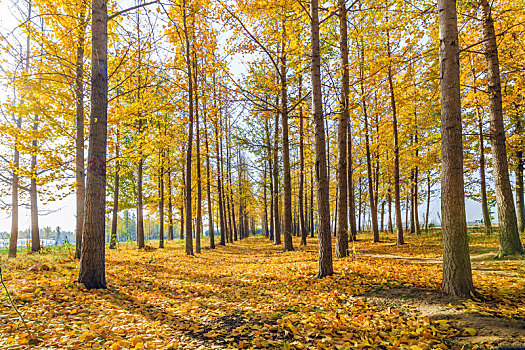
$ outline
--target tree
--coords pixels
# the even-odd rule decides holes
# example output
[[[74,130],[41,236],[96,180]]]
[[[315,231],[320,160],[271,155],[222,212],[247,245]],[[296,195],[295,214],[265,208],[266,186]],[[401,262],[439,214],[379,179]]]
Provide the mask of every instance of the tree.
[[[438,4],[439,22],[439,53],[441,77],[441,122],[442,144],[442,167],[441,200],[443,239],[443,272],[442,289],[445,293],[455,296],[466,297],[474,293],[468,244],[465,210],[463,170],[463,154],[461,113],[459,51],[456,4],[456,0],[439,0]]]

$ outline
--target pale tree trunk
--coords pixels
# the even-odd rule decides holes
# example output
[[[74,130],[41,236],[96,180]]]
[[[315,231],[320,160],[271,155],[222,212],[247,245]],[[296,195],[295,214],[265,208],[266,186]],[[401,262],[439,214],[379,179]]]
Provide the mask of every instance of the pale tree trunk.
[[[279,146],[278,142],[279,128],[279,114],[280,113],[276,112],[275,117],[275,124],[273,156],[273,175],[274,189],[273,197],[274,205],[274,226],[275,230],[274,235],[274,245],[281,245],[281,226],[279,208],[280,208],[279,201],[279,180],[278,175],[279,171],[278,160],[278,152]],[[278,102],[275,104],[278,105]]]
[[[31,171],[30,192],[31,214],[31,251],[36,252],[40,251],[40,240],[38,218],[38,196],[36,179],[37,177],[37,152],[38,142],[36,138],[32,142],[32,152],[34,152],[31,158]],[[33,127],[34,132],[37,133],[39,125],[38,116],[35,116]]]
[[[313,113],[315,125],[315,142],[317,193],[318,219],[319,225],[318,231],[319,245],[319,265],[317,277],[320,278],[333,274],[332,249],[332,240],[330,230],[329,180],[327,173],[326,146],[323,111],[322,106],[322,97],[320,63],[319,27],[318,6],[318,0],[314,0],[310,1],[311,17],[311,72]]]
[[[186,1],[183,0],[183,18],[185,41],[187,74],[188,78],[188,88],[189,110],[189,114],[187,143],[186,166],[186,182],[185,201],[186,223],[185,221],[186,230],[185,251],[186,255],[194,255],[193,251],[192,228],[192,161],[193,133],[193,85],[190,49],[189,38],[187,24],[187,18]]]
[[[349,237],[351,241],[355,241],[357,236],[356,215],[355,206],[355,198],[353,180],[353,169],[352,146],[352,131],[351,133],[352,125],[350,117],[348,120],[348,128],[347,143],[348,151],[347,149],[348,159],[347,169],[348,175],[348,185],[347,189],[348,193],[348,202],[350,231]]]
[[[524,186],[523,176],[524,168],[523,153],[520,142],[519,148],[516,152],[517,163],[516,176],[516,203],[518,228],[519,234],[523,234],[525,230],[525,219]],[[522,132],[521,121],[518,120],[516,127],[516,134],[518,135]]]
[[[480,0],[481,7],[483,14],[483,33],[485,44],[485,53],[487,64],[487,75],[489,102],[489,109],[491,124],[491,134],[494,178],[496,193],[496,199],[498,210],[498,219],[500,247],[498,254],[499,257],[523,253],[523,249],[519,235],[515,208],[509,175],[506,147],[506,140],[503,119],[503,115],[500,77],[498,51],[491,9],[488,0]]]
[[[349,73],[348,50],[347,25],[347,12],[345,0],[338,0],[340,40],[340,53],[342,69],[341,86],[341,111],[339,116],[338,133],[338,154],[339,158],[338,163],[338,219],[336,233],[336,237],[335,258],[342,258],[348,256],[348,223],[347,202],[348,198],[347,155],[348,121],[349,117]]]
[[[449,295],[467,297],[474,293],[471,269],[466,223],[463,170],[463,154],[460,93],[459,46],[458,38],[456,4],[456,0],[438,0],[439,28],[439,54],[441,78],[441,123],[442,145],[442,166],[441,199],[443,247],[443,269],[442,290]]]
[[[119,131],[117,126],[116,147],[115,154],[116,162],[115,169],[114,192],[113,204],[112,217],[112,222],[110,238],[110,242],[109,249],[116,249],[117,239],[117,233],[118,213],[119,191],[119,180],[120,162],[119,155]]]
[[[388,78],[391,102],[393,121],[394,150],[394,187],[395,209],[397,236],[397,245],[404,245],[403,227],[402,223],[401,208],[400,185],[399,164],[399,146],[398,133],[397,116],[396,103],[393,84],[391,56],[390,41],[389,42],[388,30],[387,33],[387,52],[389,61],[388,64]]]
[[[314,194],[314,185],[313,174],[314,170],[312,168],[310,171],[310,238],[314,238],[315,231],[314,218],[314,206],[313,202]]]
[[[168,184],[167,182],[168,204],[168,220],[169,224],[168,229],[168,240],[171,240],[170,241],[174,239],[174,235],[173,214],[173,208],[172,193],[171,172],[171,164],[170,164],[167,171],[167,178]],[[169,159],[169,150],[168,152],[168,161]]]
[[[159,248],[164,248],[164,190],[164,161],[163,150],[161,150],[159,154],[160,161],[159,178],[159,202],[158,206],[159,210]]]
[[[91,109],[89,133],[89,144],[86,190],[85,216],[81,252],[79,275],[78,282],[84,284],[87,289],[100,288],[106,288],[105,269],[105,215],[106,171],[107,121],[107,34],[107,0],[92,0],[92,67],[91,90]]]
[[[431,197],[431,185],[430,170],[427,174],[427,204],[426,208],[425,225],[425,229],[428,233],[429,226],[428,228],[429,218],[430,203]]]
[[[17,253],[18,233],[18,224],[19,208],[18,201],[19,177],[17,172],[19,168],[20,162],[19,157],[18,142],[19,141],[15,140],[14,156],[13,167],[14,168],[12,182],[12,214],[11,216],[12,222],[9,248],[9,252],[8,256],[11,258],[15,258]],[[22,121],[21,117],[17,117],[17,129],[20,129]]]
[[[195,112],[196,134],[196,164],[197,186],[197,201],[196,226],[195,249],[195,253],[201,253],[201,243],[202,211],[202,190],[201,167],[200,137],[199,103],[198,86],[198,80],[197,61],[195,53],[194,55],[194,80],[195,102]]]
[[[76,211],[76,233],[75,258],[80,260],[81,252],[83,227],[84,221],[85,199],[85,185],[84,152],[84,62],[84,50],[85,30],[87,24],[85,20],[86,2],[83,2],[80,14],[80,22],[76,58],[75,96],[76,112],[76,157],[75,161],[76,173],[76,202],[77,206]]]

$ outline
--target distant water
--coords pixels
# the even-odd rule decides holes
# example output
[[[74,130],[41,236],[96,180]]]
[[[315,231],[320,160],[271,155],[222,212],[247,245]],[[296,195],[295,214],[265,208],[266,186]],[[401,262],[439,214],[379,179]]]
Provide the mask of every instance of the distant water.
[[[31,246],[31,240],[29,239],[18,239],[17,246],[19,248],[26,248]],[[42,239],[40,241],[41,246],[52,246],[60,244],[55,240],[43,239]],[[9,239],[0,239],[0,250],[8,249],[9,247]]]

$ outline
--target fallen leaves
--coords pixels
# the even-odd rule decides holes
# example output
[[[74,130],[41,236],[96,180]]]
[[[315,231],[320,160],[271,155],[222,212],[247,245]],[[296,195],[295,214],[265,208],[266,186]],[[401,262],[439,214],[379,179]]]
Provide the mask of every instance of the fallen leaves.
[[[244,240],[188,259],[184,254],[181,243],[168,242],[166,249],[157,249],[153,260],[149,251],[137,251],[132,245],[121,250],[107,252],[108,290],[90,291],[76,283],[76,262],[63,257],[58,261],[53,255],[23,256],[18,262],[9,261],[6,279],[29,326],[41,343],[35,347],[70,349],[86,348],[99,349],[237,348],[242,349],[257,348],[322,349],[373,348],[412,349],[449,348],[456,337],[475,336],[478,331],[473,328],[457,329],[446,320],[435,321],[411,312],[410,304],[394,307],[373,305],[364,300],[363,296],[373,290],[388,290],[397,286],[439,289],[441,272],[439,264],[423,264],[360,255],[335,261],[335,275],[319,280],[314,278],[317,265],[316,246],[301,247],[295,252],[285,254],[261,237]],[[517,289],[524,277],[492,275],[474,271],[476,286],[483,298],[457,305],[467,311],[512,317],[523,310],[525,299],[520,299],[524,289]],[[26,334],[7,304],[3,301],[0,305],[0,347],[30,347]],[[374,247],[366,241],[356,242],[357,251]],[[513,272],[521,273],[524,268],[517,263],[508,265]],[[28,270],[28,266],[50,266],[49,270]]]

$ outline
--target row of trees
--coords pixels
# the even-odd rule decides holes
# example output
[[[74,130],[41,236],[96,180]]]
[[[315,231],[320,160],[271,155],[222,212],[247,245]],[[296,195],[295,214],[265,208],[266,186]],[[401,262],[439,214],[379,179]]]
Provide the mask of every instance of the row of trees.
[[[315,230],[319,238],[319,278],[332,273],[332,232],[335,236],[336,258],[348,255],[348,244],[367,221],[377,243],[383,231],[396,232],[397,244],[404,244],[405,229],[416,234],[429,225],[430,204],[436,185],[440,183],[444,238],[444,291],[461,296],[472,292],[463,194],[482,203],[486,233],[491,234],[490,205],[497,202],[501,257],[522,252],[519,236],[524,228],[522,137],[523,95],[523,5],[502,0],[489,4],[485,1],[456,4],[448,0],[439,3],[439,36],[435,4],[421,0],[408,10],[403,2],[343,1],[322,2],[280,1],[267,2],[244,0],[229,4],[218,1],[137,2],[133,7],[119,11],[115,2],[81,0],[62,2],[28,1],[19,31],[5,36],[11,66],[3,71],[13,97],[4,103],[5,172],[1,178],[11,193],[13,257],[16,253],[18,197],[29,194],[32,211],[33,251],[38,251],[38,196],[46,201],[57,200],[73,190],[77,193],[77,256],[81,262],[79,281],[89,288],[104,288],[105,214],[112,213],[111,248],[115,246],[119,210],[137,208],[137,247],[144,248],[144,209],[158,218],[162,248],[165,224],[169,240],[178,226],[189,255],[201,252],[201,237],[207,229],[213,249],[217,233],[221,244],[235,241],[258,228],[286,251],[294,250],[292,234],[300,235],[302,245]],[[514,204],[509,169],[515,169],[517,208]],[[84,151],[87,128],[89,153],[86,164]],[[26,45],[13,44],[23,36]],[[467,29],[458,34],[457,24]],[[86,129],[85,114],[91,114]]]

